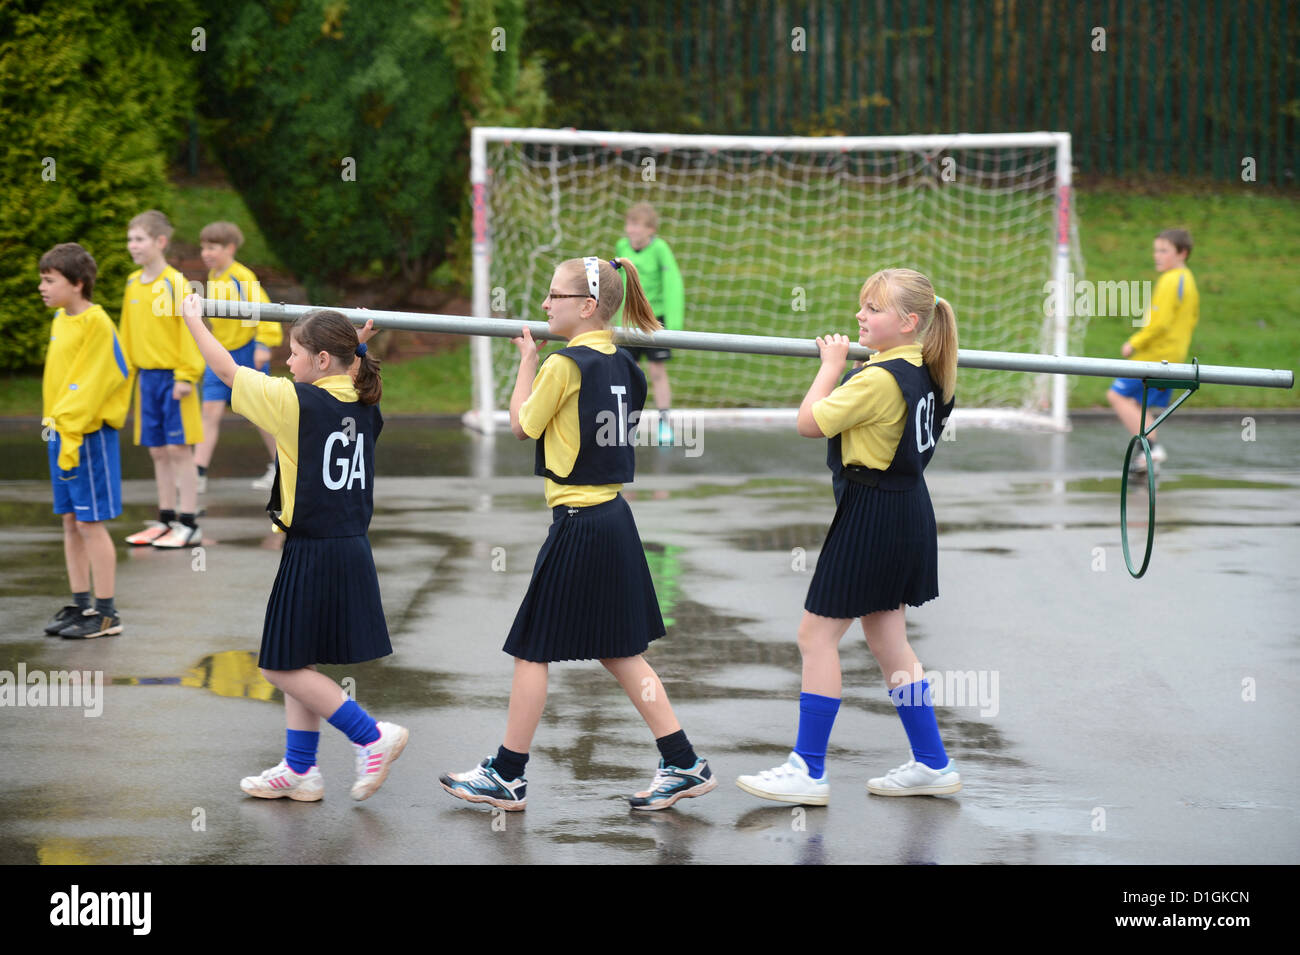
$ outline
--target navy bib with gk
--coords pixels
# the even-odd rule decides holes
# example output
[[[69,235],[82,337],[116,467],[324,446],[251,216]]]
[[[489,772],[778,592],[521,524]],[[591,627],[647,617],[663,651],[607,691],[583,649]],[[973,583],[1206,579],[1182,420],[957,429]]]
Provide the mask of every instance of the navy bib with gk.
[[[534,474],[543,475],[560,484],[573,485],[599,485],[629,483],[633,480],[635,465],[634,436],[646,396],[645,377],[633,359],[622,348],[608,355],[586,346],[567,347],[556,354],[566,356],[578,365],[582,380],[578,398],[580,445],[573,468],[567,476],[558,476],[546,467],[544,434],[537,439]]]
[[[881,368],[890,373],[898,384],[907,406],[904,430],[889,467],[883,470],[843,463],[841,434],[837,434],[828,440],[827,464],[832,472],[836,500],[841,499],[845,480],[887,490],[906,490],[916,486],[931,458],[954,404],[954,399],[941,406],[942,392],[935,384],[925,365],[916,366],[905,359],[900,358],[861,367],[845,374],[841,384],[868,368]]]
[[[365,535],[373,512],[374,446],[383,425],[382,416],[377,406],[339,400],[324,389],[311,384],[294,383],[300,406],[298,437],[299,462],[294,499],[294,513],[291,528],[279,521],[281,506],[279,465],[268,509],[275,524],[295,536],[329,538]]]

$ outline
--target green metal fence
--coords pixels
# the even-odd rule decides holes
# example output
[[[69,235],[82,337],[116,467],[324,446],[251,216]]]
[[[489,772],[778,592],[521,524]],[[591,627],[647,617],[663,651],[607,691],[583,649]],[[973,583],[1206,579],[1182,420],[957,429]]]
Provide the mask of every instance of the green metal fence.
[[[817,4],[772,0],[672,1],[618,6],[616,33],[626,45],[625,69],[643,89],[660,87],[669,103],[639,128],[765,134],[879,134],[1069,130],[1073,135],[1076,164],[1083,172],[1104,175],[1165,173],[1294,185],[1300,172],[1297,139],[1300,123],[1300,5],[1286,0],[1082,0],[828,0]]]

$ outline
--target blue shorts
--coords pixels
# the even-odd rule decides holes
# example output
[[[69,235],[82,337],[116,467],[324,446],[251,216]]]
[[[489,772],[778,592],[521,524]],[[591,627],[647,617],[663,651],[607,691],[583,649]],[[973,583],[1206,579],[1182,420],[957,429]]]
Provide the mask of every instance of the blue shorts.
[[[227,405],[231,401],[232,389],[226,385],[209,368],[205,370],[202,382],[202,398],[204,402],[211,401],[224,401]],[[239,366],[254,368],[254,355],[257,344],[254,340],[229,353]],[[262,373],[269,373],[269,363],[267,369],[262,369]]]
[[[1123,396],[1130,398],[1140,403],[1142,398],[1142,379],[1128,378],[1116,378],[1110,389]],[[1148,388],[1147,407],[1167,407],[1171,399],[1171,391],[1167,389]]]
[[[166,445],[184,445],[197,443],[186,432],[182,417],[181,403],[172,396],[174,381],[174,371],[169,369],[140,369],[137,374],[139,394],[139,437],[137,444],[146,447],[158,447]]]
[[[55,514],[72,513],[80,522],[98,522],[118,517],[122,511],[121,482],[118,431],[105,424],[97,431],[83,436],[77,468],[63,472],[58,465],[61,440],[56,431],[48,442],[49,467],[53,492],[53,510]]]

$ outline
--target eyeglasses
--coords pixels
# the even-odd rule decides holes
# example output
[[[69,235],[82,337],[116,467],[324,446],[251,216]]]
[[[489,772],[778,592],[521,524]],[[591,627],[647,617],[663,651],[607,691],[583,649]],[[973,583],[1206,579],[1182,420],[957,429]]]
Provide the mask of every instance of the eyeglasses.
[[[594,297],[587,293],[559,293],[549,292],[547,298],[551,299],[572,298],[590,298]]]

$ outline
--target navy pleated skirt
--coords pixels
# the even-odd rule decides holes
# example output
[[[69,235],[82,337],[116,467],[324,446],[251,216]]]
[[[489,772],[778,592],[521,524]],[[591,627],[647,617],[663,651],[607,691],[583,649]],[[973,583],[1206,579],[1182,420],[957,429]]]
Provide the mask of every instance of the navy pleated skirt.
[[[666,632],[637,528],[628,505],[621,495],[588,508],[555,507],[549,534],[538,555],[530,584],[503,649],[513,656],[534,662],[601,659],[635,656],[645,651],[649,643]]]
[[[848,481],[819,556],[804,606],[808,612],[836,619],[855,618],[879,611],[896,609],[903,604],[918,606],[938,596],[937,573],[937,532],[933,508],[924,480],[908,491],[889,491]]]
[[[289,534],[285,540],[280,564],[266,610],[259,666],[271,670],[292,670],[315,664],[339,664],[365,662],[392,653],[381,601],[376,569],[367,536],[316,538]]]

